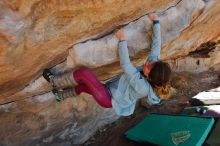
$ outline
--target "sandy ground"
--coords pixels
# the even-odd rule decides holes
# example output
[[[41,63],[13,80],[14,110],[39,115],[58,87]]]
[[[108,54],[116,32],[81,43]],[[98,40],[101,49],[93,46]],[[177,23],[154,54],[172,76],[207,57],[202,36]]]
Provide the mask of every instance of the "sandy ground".
[[[93,136],[86,142],[82,146],[140,146],[141,144],[136,143],[125,138],[123,134],[125,131],[139,122],[147,115],[150,113],[174,114],[176,114],[180,112],[185,107],[190,105],[186,103],[188,100],[199,92],[214,88],[220,86],[220,73],[213,71],[208,71],[198,74],[194,74],[186,72],[178,73],[174,73],[173,78],[171,84],[177,91],[177,92],[170,100],[162,102],[161,105],[153,106],[149,108],[145,108],[138,103],[134,114],[130,116],[126,117],[122,117],[115,122],[106,126],[101,129]]]

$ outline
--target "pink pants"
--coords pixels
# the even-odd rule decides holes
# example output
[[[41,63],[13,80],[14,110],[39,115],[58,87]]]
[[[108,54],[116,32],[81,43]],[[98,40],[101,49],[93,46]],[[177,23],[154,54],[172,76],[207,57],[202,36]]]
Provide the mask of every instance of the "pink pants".
[[[87,93],[93,96],[95,100],[96,100],[98,104],[105,108],[110,108],[112,107],[111,100],[111,96],[109,93],[108,89],[102,84],[100,82],[94,74],[87,68],[83,68],[79,69],[74,72],[73,73],[73,77],[78,84],[75,88],[75,91],[78,95],[83,92]]]

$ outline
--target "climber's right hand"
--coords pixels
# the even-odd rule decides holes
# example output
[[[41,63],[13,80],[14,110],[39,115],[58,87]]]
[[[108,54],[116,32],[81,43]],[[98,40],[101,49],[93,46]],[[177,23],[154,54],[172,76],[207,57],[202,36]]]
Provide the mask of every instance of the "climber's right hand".
[[[153,21],[159,20],[159,19],[156,13],[151,13],[147,15],[149,16],[149,18]]]
[[[117,38],[121,41],[125,40],[125,35],[123,30],[121,29],[117,30],[116,29],[115,33],[114,33]]]

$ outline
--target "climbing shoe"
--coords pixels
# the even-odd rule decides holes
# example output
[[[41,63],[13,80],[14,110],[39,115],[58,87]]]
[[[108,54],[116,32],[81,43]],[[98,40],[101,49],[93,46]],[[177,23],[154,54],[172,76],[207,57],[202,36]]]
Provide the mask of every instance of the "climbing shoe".
[[[55,96],[56,101],[59,102],[62,100],[63,100],[62,95],[57,89],[53,89],[52,92]]]
[[[50,79],[53,75],[49,69],[45,69],[43,72],[43,76],[49,83],[50,81]]]

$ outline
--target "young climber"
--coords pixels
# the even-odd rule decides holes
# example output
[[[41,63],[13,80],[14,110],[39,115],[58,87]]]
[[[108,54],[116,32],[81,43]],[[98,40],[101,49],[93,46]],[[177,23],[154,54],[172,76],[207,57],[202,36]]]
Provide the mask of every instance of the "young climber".
[[[105,108],[113,108],[119,116],[120,115],[127,116],[132,114],[134,112],[136,101],[141,98],[146,98],[150,105],[160,103],[160,94],[164,94],[162,92],[157,94],[155,93],[156,89],[160,89],[165,90],[171,76],[171,70],[168,64],[161,61],[160,60],[161,39],[160,26],[160,22],[156,14],[150,14],[149,17],[153,22],[153,41],[151,47],[151,52],[145,63],[144,63],[142,71],[140,71],[132,65],[130,61],[128,52],[127,43],[124,32],[122,30],[118,30],[115,34],[119,41],[119,49],[120,65],[123,69],[123,73],[120,77],[108,82],[104,85],[100,82],[94,74],[87,68],[81,68],[75,71],[70,72],[59,75],[53,75],[49,69],[44,70],[43,75],[46,80],[51,83],[54,88],[53,92],[55,96],[58,101],[64,100],[66,98],[76,96],[83,92],[87,93],[93,96],[96,101],[100,105]],[[57,89],[64,89],[60,90]]]

